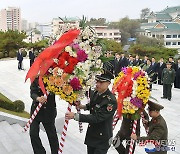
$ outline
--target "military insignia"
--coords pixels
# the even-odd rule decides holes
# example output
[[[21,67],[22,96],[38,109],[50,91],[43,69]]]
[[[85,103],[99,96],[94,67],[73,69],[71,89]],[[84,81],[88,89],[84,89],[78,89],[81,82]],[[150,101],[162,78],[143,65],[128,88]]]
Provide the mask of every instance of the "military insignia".
[[[111,112],[113,109],[113,105],[112,104],[108,104],[107,109],[107,111]]]
[[[100,105],[96,104],[96,107],[99,108],[100,108]]]

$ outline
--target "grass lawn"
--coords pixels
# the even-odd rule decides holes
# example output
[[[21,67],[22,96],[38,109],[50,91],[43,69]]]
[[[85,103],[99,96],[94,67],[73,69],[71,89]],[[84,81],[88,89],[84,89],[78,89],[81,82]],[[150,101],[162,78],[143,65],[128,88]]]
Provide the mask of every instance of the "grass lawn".
[[[16,112],[8,110],[1,108],[0,107],[0,112],[3,112],[17,116],[29,119],[30,118],[30,114],[29,113],[25,111],[21,112]]]

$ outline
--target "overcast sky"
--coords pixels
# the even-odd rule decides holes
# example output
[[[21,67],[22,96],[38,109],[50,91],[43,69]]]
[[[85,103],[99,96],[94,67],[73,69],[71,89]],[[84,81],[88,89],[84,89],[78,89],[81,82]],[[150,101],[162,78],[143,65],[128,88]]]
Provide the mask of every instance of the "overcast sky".
[[[62,17],[77,17],[82,18],[82,15],[85,15],[89,19],[93,17],[94,18],[99,18],[103,17],[107,19],[107,21],[118,21],[118,20],[127,16],[131,19],[135,19],[140,17],[141,10],[145,8],[149,8],[152,11],[157,12],[155,11],[160,11],[164,9],[168,6],[170,7],[173,6],[180,6],[180,0],[0,0],[0,10],[8,7],[9,6],[16,7],[20,7],[21,9],[22,18],[26,19],[29,22],[35,22],[44,23],[49,22],[53,19],[51,18]]]

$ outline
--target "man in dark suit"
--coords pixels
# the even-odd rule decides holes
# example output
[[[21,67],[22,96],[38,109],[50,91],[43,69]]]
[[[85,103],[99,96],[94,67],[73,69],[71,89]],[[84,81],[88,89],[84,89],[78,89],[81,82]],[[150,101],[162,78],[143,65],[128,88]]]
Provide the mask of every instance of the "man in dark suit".
[[[129,62],[128,63],[128,59],[126,58],[124,53],[121,54],[120,63],[120,69],[124,68],[122,67],[127,67]]]
[[[157,63],[155,58],[153,56],[151,62],[151,66],[152,72],[153,74],[151,78],[152,78],[152,83],[157,83]]]
[[[58,139],[56,132],[55,123],[55,118],[57,114],[56,108],[55,95],[51,93],[48,94],[47,99],[43,94],[43,93],[40,88],[38,83],[38,79],[37,77],[31,85],[30,88],[31,99],[32,97],[33,101],[31,108],[31,115],[32,115],[34,111],[39,103],[39,102],[43,104],[39,112],[35,118],[30,126],[30,133],[31,143],[33,148],[34,154],[46,154],[45,148],[43,146],[41,140],[39,136],[40,127],[40,123],[42,123],[45,129],[46,133],[47,134],[51,150],[51,154],[58,154],[58,150],[59,146]]]
[[[149,141],[159,142],[162,144],[160,145],[155,147],[152,152],[148,151],[145,151],[149,154],[167,154],[167,150],[166,149],[167,145],[166,144],[168,133],[168,129],[166,123],[166,122],[162,116],[161,117],[160,110],[164,108],[163,106],[159,104],[149,100],[148,103],[149,107],[148,108],[150,117],[152,117],[151,121],[145,121],[143,122],[149,129],[148,135],[143,137],[140,137],[139,134],[131,134],[131,138],[135,140],[142,141]]]
[[[22,65],[23,59],[22,48],[20,48],[17,53],[18,66],[18,70],[23,70]]]
[[[139,60],[139,55],[136,55],[134,62],[134,66],[140,66],[141,62],[140,58]]]
[[[164,63],[164,59],[162,58],[160,58],[159,63],[157,65],[158,81],[158,84],[161,85],[162,85],[161,78],[162,78],[161,75],[162,77],[162,72],[165,67],[166,69],[166,64]]]
[[[80,108],[90,110],[90,114],[85,115],[83,114],[79,114],[71,112],[67,113],[66,114],[65,116],[67,120],[72,119],[76,120],[76,121],[89,123],[87,131],[85,141],[86,146],[87,144],[87,148],[88,154],[106,154],[110,145],[110,140],[112,136],[112,125],[114,112],[116,111],[117,105],[116,99],[114,95],[112,94],[108,88],[111,82],[111,79],[113,79],[113,75],[108,71],[106,71],[102,74],[96,76],[96,80],[97,82],[96,86],[96,90],[91,93],[90,98],[90,103],[86,105],[79,105]]]
[[[175,66],[176,75],[174,84],[174,88],[179,88],[180,90],[180,58],[177,60],[177,64]]]
[[[29,52],[30,65],[30,67],[31,67],[34,61],[35,57],[34,51],[32,47],[31,50]]]
[[[118,75],[121,70],[120,61],[120,57],[119,53],[117,53],[115,54],[114,65],[114,70],[115,76],[119,76]]]
[[[174,87],[176,88],[179,88],[180,90],[180,58],[179,58],[176,65],[175,64],[175,68],[176,74]]]

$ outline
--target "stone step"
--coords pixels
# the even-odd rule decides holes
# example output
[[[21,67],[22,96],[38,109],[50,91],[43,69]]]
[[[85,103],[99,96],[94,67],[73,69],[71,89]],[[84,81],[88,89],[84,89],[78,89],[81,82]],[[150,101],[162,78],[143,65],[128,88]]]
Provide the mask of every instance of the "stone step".
[[[7,121],[2,121],[1,123],[0,121],[0,126],[1,130],[0,128],[1,135],[1,139],[0,141],[7,151],[9,153],[17,153],[21,154],[26,153],[20,146],[19,142],[20,140],[20,136],[16,133],[13,130],[9,124],[10,123],[5,122]]]

